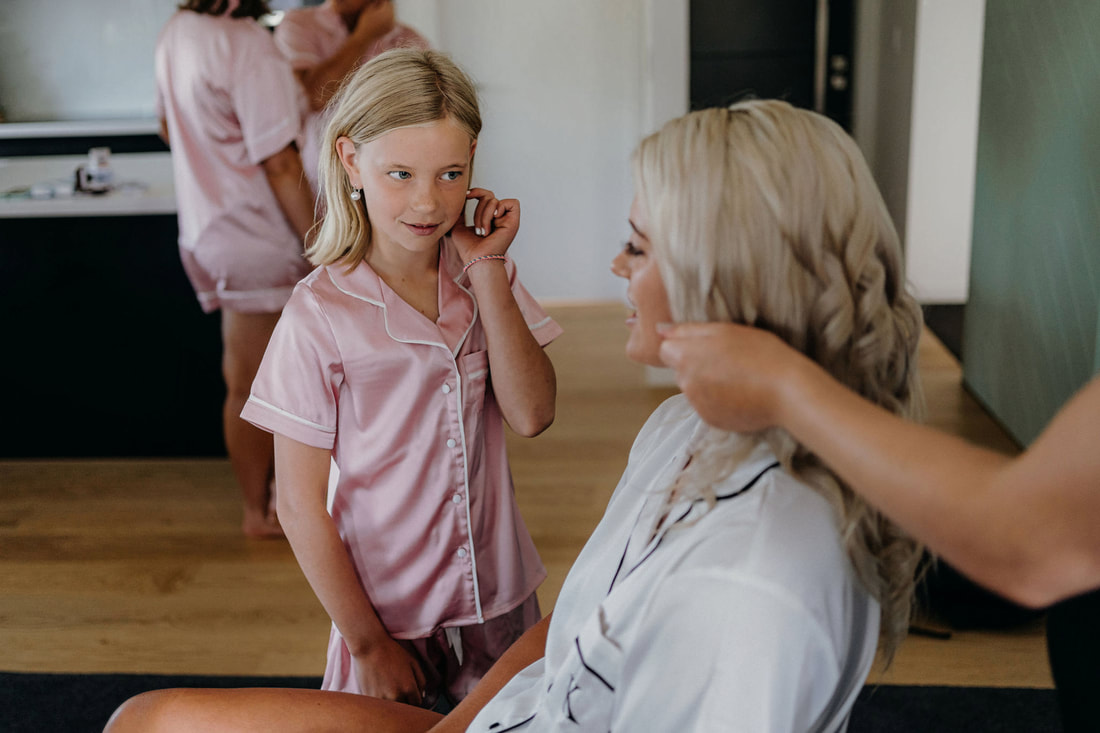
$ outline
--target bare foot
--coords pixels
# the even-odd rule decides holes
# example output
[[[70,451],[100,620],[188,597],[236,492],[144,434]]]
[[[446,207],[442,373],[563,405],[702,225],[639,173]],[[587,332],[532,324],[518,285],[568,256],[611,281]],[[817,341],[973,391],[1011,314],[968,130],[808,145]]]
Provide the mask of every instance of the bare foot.
[[[246,537],[255,539],[278,538],[286,537],[276,518],[265,513],[254,513],[246,510],[242,526],[243,533]]]

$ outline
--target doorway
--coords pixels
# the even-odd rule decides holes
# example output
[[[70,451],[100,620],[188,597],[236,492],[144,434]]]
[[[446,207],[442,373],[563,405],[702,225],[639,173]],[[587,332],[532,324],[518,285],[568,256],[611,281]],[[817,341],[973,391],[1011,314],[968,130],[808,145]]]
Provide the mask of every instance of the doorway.
[[[854,18],[854,0],[690,0],[690,103],[692,109],[726,105],[747,97],[783,99],[796,106],[822,112],[850,132],[852,113],[852,85]]]

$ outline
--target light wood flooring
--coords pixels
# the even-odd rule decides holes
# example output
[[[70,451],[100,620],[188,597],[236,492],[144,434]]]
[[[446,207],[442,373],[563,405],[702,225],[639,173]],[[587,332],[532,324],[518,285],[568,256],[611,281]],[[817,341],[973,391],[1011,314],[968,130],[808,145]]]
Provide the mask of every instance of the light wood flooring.
[[[252,675],[321,675],[329,623],[298,568],[286,541],[245,540],[239,533],[239,497],[226,459],[0,461],[0,671],[116,672]],[[567,333],[548,348],[559,374],[558,420],[544,435],[530,440],[509,437],[519,504],[550,574],[539,594],[544,612],[551,609],[568,568],[600,516],[625,462],[634,435],[648,415],[673,389],[647,386],[644,370],[623,358],[625,310],[619,303],[550,306]],[[949,640],[910,637],[887,673],[876,672],[871,679],[890,683],[1050,687],[1041,621],[1009,632],[954,632]],[[920,360],[931,424],[996,448],[1013,451],[1013,444],[961,387],[959,366],[938,341],[929,334],[922,343]]]

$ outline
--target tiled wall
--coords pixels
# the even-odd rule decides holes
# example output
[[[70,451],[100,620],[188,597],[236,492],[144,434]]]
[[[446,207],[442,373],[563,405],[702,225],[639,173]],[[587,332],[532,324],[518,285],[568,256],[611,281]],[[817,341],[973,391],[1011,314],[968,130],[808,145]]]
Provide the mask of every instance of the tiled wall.
[[[987,3],[970,292],[964,323],[963,365],[966,382],[1022,444],[1030,443],[1060,406],[1100,368],[1100,38],[1100,3],[1095,0],[1018,0]]]
[[[157,34],[178,4],[178,0],[3,0],[0,12],[0,105],[8,122],[153,117],[153,52]]]

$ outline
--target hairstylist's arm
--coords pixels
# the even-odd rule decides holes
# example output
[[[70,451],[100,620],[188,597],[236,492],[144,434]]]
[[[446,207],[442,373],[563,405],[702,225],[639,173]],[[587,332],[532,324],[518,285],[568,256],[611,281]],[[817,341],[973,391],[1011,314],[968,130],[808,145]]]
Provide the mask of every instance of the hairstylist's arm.
[[[504,418],[515,432],[526,437],[537,435],[552,424],[555,415],[556,377],[552,363],[530,330],[513,296],[508,275],[502,260],[488,259],[471,264],[468,273],[479,307],[479,315],[486,334],[491,378],[494,393]],[[468,263],[481,256],[504,255],[518,231],[520,219],[519,201],[513,199],[497,200],[491,191],[474,187],[467,197],[479,200],[473,218],[473,229],[460,220],[450,233],[464,261]]]
[[[357,67],[370,46],[394,29],[396,21],[392,0],[371,0],[361,12],[354,27],[348,37],[336,53],[311,68],[300,70],[296,74],[307,96],[312,111],[320,111],[337,91],[343,78]]]
[[[274,439],[276,471],[278,484],[277,501],[278,517],[302,570],[321,603],[340,632],[354,659],[356,674],[362,694],[384,699],[419,704],[425,679],[419,665],[389,634],[381,622],[362,586],[337,530],[326,508],[330,453],[327,449],[315,448],[277,434]]]
[[[497,660],[470,694],[443,720],[431,729],[430,733],[447,733],[465,731],[473,720],[495,694],[507,684],[515,675],[535,661],[545,656],[546,638],[552,615],[550,613],[529,629]]]
[[[301,158],[295,145],[291,143],[280,151],[263,161],[261,165],[274,194],[287,221],[303,243],[307,242],[308,233],[314,222],[314,195],[304,174]]]
[[[748,432],[781,425],[824,460],[840,477],[929,547],[978,582],[1023,604],[1039,607],[1100,585],[1100,534],[1094,531],[1100,513],[1100,452],[1095,441],[1100,432],[1100,379],[1094,379],[1065,406],[1030,448],[1015,459],[983,449],[958,438],[901,419],[869,403],[832,379],[824,370],[767,332],[731,324],[684,324],[665,330],[661,357],[675,370],[681,389],[707,422],[725,429]]]

